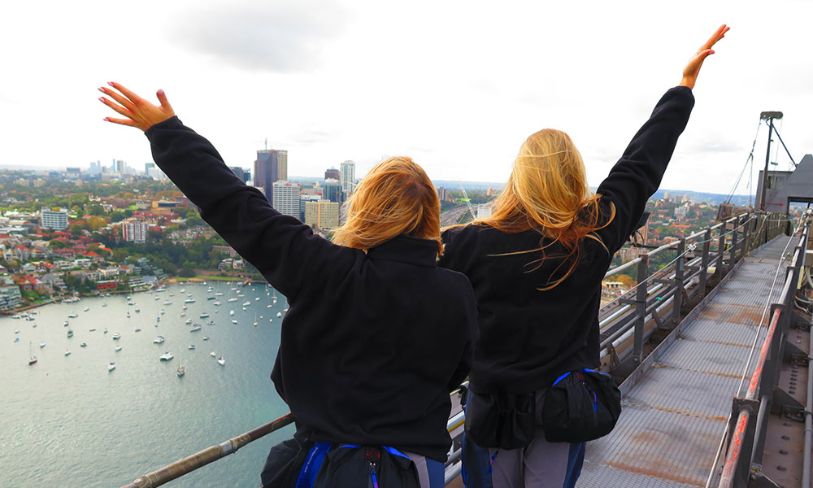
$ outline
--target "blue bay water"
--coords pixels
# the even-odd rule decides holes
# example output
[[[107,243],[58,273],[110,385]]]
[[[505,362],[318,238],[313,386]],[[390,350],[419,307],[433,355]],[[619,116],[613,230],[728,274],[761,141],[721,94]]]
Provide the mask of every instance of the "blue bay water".
[[[288,306],[282,294],[272,306],[271,289],[261,285],[237,287],[230,283],[211,284],[212,294],[201,284],[174,285],[162,293],[146,292],[131,295],[135,305],[128,305],[125,297],[88,298],[72,304],[54,304],[38,308],[36,321],[0,318],[0,365],[3,369],[0,396],[0,486],[6,488],[53,486],[74,487],[114,487],[126,484],[142,474],[251,429],[286,413],[287,407],[278,396],[269,378],[279,343],[281,319],[275,315]],[[171,487],[256,487],[268,449],[292,433],[290,426],[244,448],[230,456],[165,485]],[[39,363],[29,367],[29,340]],[[199,332],[189,332],[188,318],[204,327]],[[169,350],[175,358],[168,362],[159,362],[159,356]],[[209,353],[213,351],[225,358],[224,368]],[[206,298],[219,291],[220,307]],[[186,368],[186,376],[178,378],[175,371],[180,364]],[[152,343],[157,334],[166,337],[162,345]],[[108,373],[107,364],[114,360],[118,368]],[[67,339],[66,319],[75,335]],[[20,342],[14,343],[15,330],[20,329]],[[196,303],[183,304],[189,293]],[[118,342],[111,338],[116,331],[122,336]],[[207,319],[198,318],[203,311],[211,315]],[[188,307],[185,318],[181,316],[183,305]],[[196,351],[188,351],[189,344],[196,344]],[[79,317],[67,319],[72,312]]]

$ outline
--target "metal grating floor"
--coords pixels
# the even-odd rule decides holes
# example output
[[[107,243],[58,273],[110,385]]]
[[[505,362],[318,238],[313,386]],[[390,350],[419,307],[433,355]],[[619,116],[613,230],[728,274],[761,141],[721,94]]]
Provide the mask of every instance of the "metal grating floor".
[[[721,439],[737,388],[757,333],[757,354],[765,335],[765,327],[759,327],[766,304],[781,293],[781,289],[771,291],[777,266],[789,237],[780,236],[752,253],[720,287],[713,299],[707,303],[694,320],[685,324],[680,335],[624,398],[624,410],[616,428],[611,434],[588,445],[584,467],[577,488],[631,487],[652,488],[680,488],[704,486]],[[746,375],[747,381],[755,364],[751,364]],[[785,278],[781,270],[778,282]]]

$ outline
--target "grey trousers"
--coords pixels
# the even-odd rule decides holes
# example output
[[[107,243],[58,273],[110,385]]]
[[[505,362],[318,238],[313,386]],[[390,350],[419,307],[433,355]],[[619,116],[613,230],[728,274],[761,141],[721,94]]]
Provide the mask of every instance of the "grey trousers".
[[[542,429],[537,428],[533,441],[525,448],[507,450],[489,449],[491,468],[491,476],[493,488],[573,488],[579,476],[584,459],[585,443],[548,442],[545,438]],[[537,418],[541,418],[541,408],[544,402],[543,393],[536,393]]]
[[[543,436],[537,436],[529,446],[523,449],[502,450],[490,449],[492,483],[494,488],[519,488],[523,487],[534,488],[567,488],[574,487],[580,473],[584,454],[585,443],[551,443],[545,440]]]

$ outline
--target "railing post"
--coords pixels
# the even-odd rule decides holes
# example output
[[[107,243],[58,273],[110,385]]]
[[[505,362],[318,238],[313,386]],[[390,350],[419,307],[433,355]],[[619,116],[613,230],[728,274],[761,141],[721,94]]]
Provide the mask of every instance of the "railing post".
[[[675,267],[675,289],[673,301],[673,307],[672,318],[673,326],[677,326],[680,321],[684,290],[684,270],[685,262],[684,255],[686,244],[685,238],[681,238],[678,244],[677,251],[678,256]]]
[[[721,277],[723,274],[723,260],[725,249],[725,237],[727,226],[727,222],[723,221],[722,225],[720,228],[720,234],[718,240],[718,247],[716,259],[716,274]]]
[[[707,227],[703,240],[704,240],[701,261],[701,268],[699,278],[700,294],[699,298],[702,299],[705,295],[705,289],[708,277],[709,255],[710,251],[711,229]]]
[[[750,252],[750,241],[749,243],[751,221],[750,220],[750,214],[746,212],[745,217],[745,222],[743,225],[743,246],[742,255],[743,257]]]
[[[740,219],[741,218],[737,217],[733,224],[732,242],[730,252],[730,256],[729,269],[731,269],[737,261],[738,240],[739,226]]]
[[[764,221],[764,227],[765,229],[763,233],[765,237],[762,237],[762,241],[761,244],[767,243],[770,239],[769,238],[769,234],[771,223],[767,213],[763,215]]]
[[[633,359],[636,365],[641,364],[643,360],[644,327],[646,312],[648,269],[648,255],[643,253],[640,257],[641,260],[638,265],[637,276],[636,303],[636,318],[634,328],[634,340]]]

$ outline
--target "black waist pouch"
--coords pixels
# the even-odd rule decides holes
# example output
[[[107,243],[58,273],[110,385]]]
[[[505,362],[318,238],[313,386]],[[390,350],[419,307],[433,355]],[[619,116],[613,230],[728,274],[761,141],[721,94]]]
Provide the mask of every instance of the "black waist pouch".
[[[400,488],[420,488],[417,469],[413,461],[402,453],[387,448],[363,446],[359,447],[340,447],[330,450],[325,459],[314,484],[314,488],[354,487],[363,488],[371,487]]]
[[[286,440],[272,447],[269,453],[264,467],[261,473],[261,487],[266,488],[290,488],[294,486],[301,467],[305,460],[308,452],[313,443],[308,441],[302,434],[296,433],[292,439]]]
[[[612,431],[621,413],[621,393],[611,376],[596,370],[586,369],[567,373],[559,377],[546,392],[542,410],[542,425],[546,441],[551,442],[585,442],[605,436]]]
[[[536,426],[535,417],[536,402],[534,393],[518,394],[505,393],[481,394],[470,392],[467,400],[465,422],[465,431],[479,446],[488,448],[513,449],[526,447],[533,440]]]

